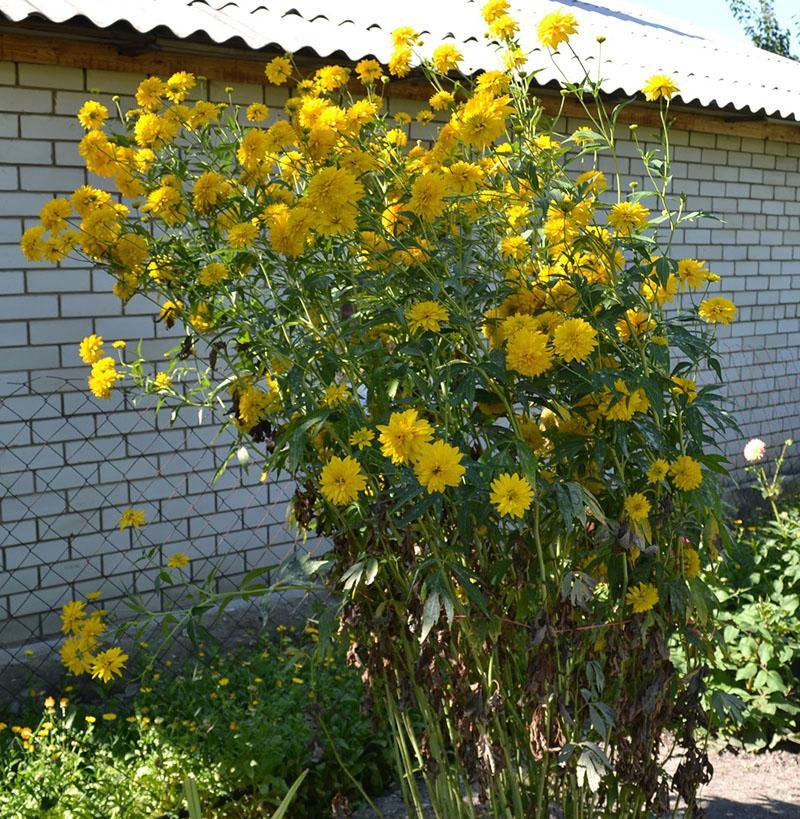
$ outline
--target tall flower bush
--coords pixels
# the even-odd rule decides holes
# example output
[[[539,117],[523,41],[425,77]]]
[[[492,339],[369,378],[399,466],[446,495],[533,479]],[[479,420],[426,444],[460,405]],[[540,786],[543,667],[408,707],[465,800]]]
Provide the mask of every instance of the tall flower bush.
[[[350,69],[330,64],[303,78],[288,55],[266,66],[267,82],[294,85],[283,118],[269,124],[266,107],[187,101],[197,78],[185,73],[143,81],[133,110],[115,113],[90,100],[78,115],[87,132],[79,148],[89,170],[113,181],[122,198],[88,186],[48,204],[21,242],[28,257],[55,260],[75,251],[113,273],[121,300],[141,293],[155,301],[160,322],[186,330],[159,373],[93,335],[80,345],[94,395],[105,399],[124,379],[177,405],[219,407],[268,475],[286,471],[298,481],[292,512],[298,528],[327,536],[332,544],[329,583],[343,594],[340,621],[351,651],[395,737],[396,759],[409,809],[422,816],[418,780],[424,779],[439,817],[475,816],[483,804],[492,816],[542,816],[557,804],[571,816],[644,816],[664,807],[671,786],[694,808],[694,792],[710,770],[693,734],[702,721],[702,669],[678,675],[669,659],[669,641],[704,642],[710,596],[697,574],[716,554],[723,531],[716,480],[724,460],[713,453],[713,434],[726,423],[713,386],[697,386],[698,368],[720,369],[713,355],[714,327],[734,319],[735,305],[706,291],[719,279],[702,261],[670,256],[673,231],[699,215],[671,192],[667,108],[677,89],[671,77],[652,77],[644,90],[662,111],[661,144],[638,144],[646,186],[625,188],[616,162],[619,107],[607,112],[591,77],[566,89],[584,107],[586,126],[565,134],[530,92],[535,69],[517,41],[519,26],[503,0],[489,0],[483,14],[505,68],[466,80],[456,72],[462,57],[451,42],[428,50],[413,29],[397,29],[388,74],[403,78],[416,64],[430,83],[429,107],[415,116],[420,123],[442,120],[430,142],[409,142],[409,114],[386,114],[387,69],[368,59]],[[544,51],[567,48],[578,23],[558,11],[537,25]],[[685,751],[672,784],[664,770],[668,730]]]

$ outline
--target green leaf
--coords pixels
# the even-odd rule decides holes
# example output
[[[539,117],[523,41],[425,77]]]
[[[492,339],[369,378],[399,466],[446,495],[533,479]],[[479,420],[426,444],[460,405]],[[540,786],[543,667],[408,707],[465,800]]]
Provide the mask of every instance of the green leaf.
[[[301,785],[308,773],[308,769],[305,769],[295,781],[289,790],[276,811],[272,815],[271,819],[283,819],[287,814],[287,812]]]

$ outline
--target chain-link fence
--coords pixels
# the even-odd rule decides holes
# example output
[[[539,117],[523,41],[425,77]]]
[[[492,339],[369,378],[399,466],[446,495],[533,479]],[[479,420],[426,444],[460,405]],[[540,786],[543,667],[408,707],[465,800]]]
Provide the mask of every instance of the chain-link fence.
[[[300,551],[317,550],[319,543],[298,543],[286,522],[287,505],[294,488],[290,480],[261,479],[260,467],[244,468],[235,460],[214,480],[231,449],[232,434],[220,433],[219,419],[186,414],[170,424],[171,411],[117,390],[110,401],[97,401],[85,390],[85,384],[48,378],[10,387],[0,401],[0,491],[0,697],[16,697],[23,680],[29,685],[51,678],[61,630],[60,608],[70,600],[98,596],[97,604],[119,618],[127,612],[131,595],[153,612],[170,608],[186,582],[201,583],[212,577],[214,591],[235,590],[249,571],[282,563]],[[169,571],[176,584],[164,583],[159,576],[175,553],[188,555],[189,565]],[[120,517],[129,508],[145,513],[145,525],[120,529]],[[253,622],[252,605],[228,608],[227,619]],[[270,583],[269,572],[260,581]]]

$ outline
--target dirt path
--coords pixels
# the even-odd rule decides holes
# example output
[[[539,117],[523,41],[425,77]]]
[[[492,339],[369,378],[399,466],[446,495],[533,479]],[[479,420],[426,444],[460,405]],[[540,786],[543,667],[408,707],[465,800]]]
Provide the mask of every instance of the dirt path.
[[[771,819],[776,816],[785,819],[800,819],[800,755],[781,751],[775,751],[759,755],[723,753],[711,753],[711,761],[715,771],[713,781],[704,788],[701,795],[708,819]]]
[[[709,819],[800,819],[800,754],[776,751],[759,755],[711,752],[710,756],[714,771],[714,780],[701,792],[701,802]],[[402,801],[396,792],[375,800],[385,819],[408,819]],[[354,819],[378,819],[379,815],[368,809],[357,812]]]

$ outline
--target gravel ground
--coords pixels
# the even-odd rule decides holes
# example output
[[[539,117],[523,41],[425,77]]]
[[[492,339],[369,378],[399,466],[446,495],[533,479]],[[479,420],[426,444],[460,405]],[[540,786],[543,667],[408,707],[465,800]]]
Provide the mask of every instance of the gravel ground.
[[[710,755],[715,774],[712,782],[702,790],[701,799],[707,819],[800,819],[800,755],[782,751],[774,751],[759,755],[714,752]],[[408,819],[402,801],[396,792],[379,798],[376,803],[385,819]],[[354,819],[378,819],[379,815],[368,808],[355,813]]]

